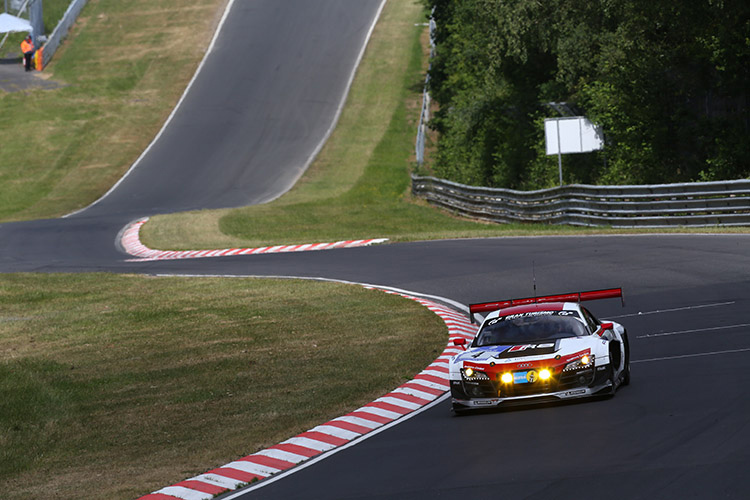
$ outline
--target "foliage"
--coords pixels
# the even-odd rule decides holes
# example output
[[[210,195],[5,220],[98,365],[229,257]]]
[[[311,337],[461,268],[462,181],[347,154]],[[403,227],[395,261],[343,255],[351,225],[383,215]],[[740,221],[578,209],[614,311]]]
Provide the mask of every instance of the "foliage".
[[[543,117],[557,115],[544,103],[563,102],[603,127],[607,143],[604,152],[564,157],[565,182],[608,183],[646,183],[728,179],[748,176],[750,116],[747,107],[750,64],[750,4],[739,0],[689,0],[684,2],[631,0],[564,1],[560,0],[423,0],[432,11],[437,24],[437,54],[431,69],[431,91],[441,107],[430,124],[441,134],[435,168],[436,174],[461,182],[515,188],[544,188],[557,183],[556,158],[544,156]]]

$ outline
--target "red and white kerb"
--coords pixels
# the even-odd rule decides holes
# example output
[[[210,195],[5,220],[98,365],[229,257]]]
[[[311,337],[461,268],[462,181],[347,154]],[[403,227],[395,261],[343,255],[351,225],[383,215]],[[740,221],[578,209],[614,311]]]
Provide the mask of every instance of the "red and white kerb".
[[[331,243],[316,243],[296,245],[285,245],[251,248],[235,248],[215,250],[171,251],[156,250],[146,247],[140,240],[139,233],[141,228],[149,218],[144,218],[129,224],[122,233],[120,241],[122,248],[129,254],[137,258],[131,261],[144,261],[185,259],[263,254],[326,250],[338,248],[350,248],[366,246],[386,242],[386,238],[355,240],[348,240]]]

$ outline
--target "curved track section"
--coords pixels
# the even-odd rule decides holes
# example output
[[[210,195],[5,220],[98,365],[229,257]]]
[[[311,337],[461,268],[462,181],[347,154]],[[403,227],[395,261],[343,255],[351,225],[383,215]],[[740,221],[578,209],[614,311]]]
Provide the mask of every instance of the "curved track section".
[[[349,88],[353,73],[383,0],[344,1],[340,0],[253,0],[233,2],[209,54],[169,123],[145,155],[113,191],[84,212],[86,216],[127,212],[143,215],[195,209],[233,207],[266,202],[286,192],[305,170],[335,122]]]
[[[78,265],[103,270],[123,257],[114,245],[118,232],[131,221],[144,216],[194,209],[229,207],[261,203],[277,197],[289,189],[311,161],[338,117],[357,65],[385,0],[253,0],[231,2],[221,29],[187,93],[156,140],[110,193],[88,208],[62,220],[48,220],[0,225],[0,271],[44,271],[59,263],[61,271]]]
[[[750,429],[746,417],[750,408],[747,388],[750,378],[745,366],[750,361],[749,236],[645,236],[641,237],[506,239],[423,243],[347,251],[361,262],[372,263],[360,273],[374,273],[388,265],[374,254],[388,252],[400,280],[385,272],[382,280],[400,281],[401,286],[427,289],[466,303],[528,294],[531,287],[531,265],[535,260],[540,294],[621,284],[626,291],[626,307],[615,301],[602,301],[590,306],[599,317],[615,319],[628,327],[632,352],[632,383],[611,399],[453,417],[447,401],[406,422],[310,467],[291,471],[288,477],[225,498],[435,499],[460,497],[521,499],[575,498],[585,494],[620,499],[645,498],[747,498],[750,488],[742,478],[750,463]]]
[[[628,299],[623,309],[614,300],[591,305],[598,317],[617,319],[628,328],[632,351],[632,384],[608,400],[452,417],[447,403],[439,405],[306,468],[296,467],[262,488],[231,494],[231,498],[401,498],[428,499],[462,496],[511,499],[542,499],[605,495],[609,498],[750,498],[750,484],[744,478],[750,467],[749,385],[750,337],[750,235],[515,238],[426,242],[313,252],[221,257],[213,259],[131,262],[113,245],[119,229],[137,217],[192,208],[231,206],[263,201],[284,191],[296,177],[329,127],[381,0],[249,0],[235,3],[211,56],[167,129],[126,179],[100,203],[71,218],[0,225],[0,272],[32,271],[59,272],[95,271],[232,276],[294,276],[370,283],[448,297],[463,304],[530,294],[534,266],[539,294],[622,286]]]

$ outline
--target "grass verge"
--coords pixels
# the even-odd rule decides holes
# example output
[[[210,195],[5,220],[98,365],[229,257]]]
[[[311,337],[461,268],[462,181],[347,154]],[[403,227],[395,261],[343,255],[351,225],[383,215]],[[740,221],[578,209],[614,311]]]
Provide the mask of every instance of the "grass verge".
[[[4,275],[0,280],[0,486],[4,499],[52,498],[131,499],[244,456],[361,406],[406,381],[430,363],[445,347],[448,332],[439,318],[412,301],[356,286],[286,280],[168,278],[84,274],[78,275]]]

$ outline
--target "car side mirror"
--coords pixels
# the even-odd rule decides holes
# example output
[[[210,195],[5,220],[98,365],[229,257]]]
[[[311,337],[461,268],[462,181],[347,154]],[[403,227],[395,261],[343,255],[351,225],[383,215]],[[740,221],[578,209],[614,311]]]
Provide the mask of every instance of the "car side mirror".
[[[607,322],[605,323],[601,323],[597,332],[597,335],[601,337],[604,333],[605,331],[614,329],[614,324],[611,322]]]
[[[466,339],[464,338],[458,337],[460,338],[455,338],[453,341],[454,345],[461,347],[464,350],[466,350]]]

